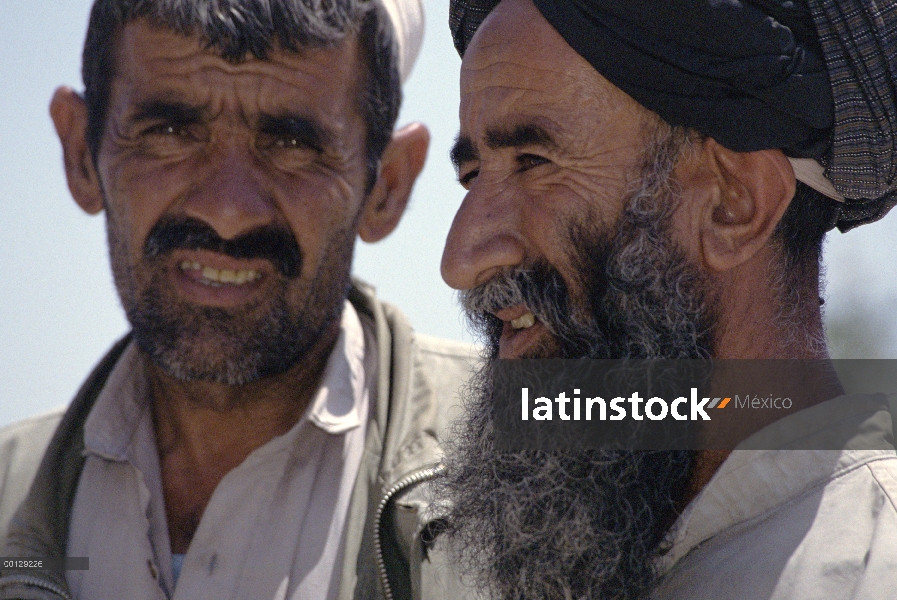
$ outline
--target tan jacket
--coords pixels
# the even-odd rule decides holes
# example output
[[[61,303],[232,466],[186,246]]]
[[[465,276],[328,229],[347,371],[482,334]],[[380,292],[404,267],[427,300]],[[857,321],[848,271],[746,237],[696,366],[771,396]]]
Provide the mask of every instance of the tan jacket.
[[[439,474],[442,436],[460,409],[458,392],[473,370],[475,353],[469,346],[415,334],[403,315],[395,307],[378,302],[370,288],[357,282],[348,296],[358,313],[374,320],[379,362],[377,395],[363,459],[350,504],[340,596],[342,600],[460,598],[465,595],[443,553],[433,549],[428,535],[437,528],[430,526],[425,485]],[[0,557],[29,557],[65,556],[67,526],[82,464],[83,425],[100,390],[130,338],[117,343],[89,377],[63,416],[61,412],[35,418],[0,431]],[[63,572],[0,570],[0,600],[56,600],[70,598]]]

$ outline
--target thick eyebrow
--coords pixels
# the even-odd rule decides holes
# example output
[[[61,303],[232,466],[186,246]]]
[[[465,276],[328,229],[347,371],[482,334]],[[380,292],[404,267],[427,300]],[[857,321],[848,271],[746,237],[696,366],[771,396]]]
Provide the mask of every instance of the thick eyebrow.
[[[308,118],[296,115],[274,115],[262,114],[259,118],[258,128],[263,133],[271,136],[294,138],[302,144],[319,152],[328,144],[330,137],[322,128]]]
[[[498,127],[487,129],[486,134],[486,144],[490,149],[517,148],[528,146],[541,146],[555,149],[558,145],[548,131],[539,125],[530,123],[517,125],[509,128]],[[457,170],[464,162],[478,160],[479,154],[473,142],[469,137],[459,135],[456,139],[450,154],[451,161]]]
[[[540,146],[553,148],[557,145],[549,132],[539,125],[530,123],[517,125],[510,128],[491,128],[486,130],[486,143],[489,148],[494,150],[506,148],[518,148],[526,146]]]
[[[181,102],[154,99],[140,102],[137,106],[132,120],[136,122],[156,121],[160,120],[180,125],[188,125],[201,122],[205,111],[201,108]]]
[[[461,165],[466,162],[478,160],[479,155],[471,139],[467,136],[463,136],[459,134],[456,139],[450,152],[450,159],[456,170],[460,169]]]

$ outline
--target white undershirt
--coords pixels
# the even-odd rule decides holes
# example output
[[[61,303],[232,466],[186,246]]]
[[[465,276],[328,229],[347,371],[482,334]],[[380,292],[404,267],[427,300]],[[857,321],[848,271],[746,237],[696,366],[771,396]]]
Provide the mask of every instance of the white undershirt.
[[[304,417],[288,432],[257,449],[223,478],[211,497],[188,550],[175,588],[159,465],[141,356],[132,343],[116,366],[88,418],[85,428],[86,460],[74,503],[68,543],[69,556],[90,556],[91,570],[66,572],[74,597],[94,600],[126,598],[192,600],[236,598],[268,599],[335,598],[341,569],[345,523],[350,498],[362,456],[377,361],[372,334],[364,329],[355,311],[347,301],[343,310],[339,340],[327,364],[322,384]]]

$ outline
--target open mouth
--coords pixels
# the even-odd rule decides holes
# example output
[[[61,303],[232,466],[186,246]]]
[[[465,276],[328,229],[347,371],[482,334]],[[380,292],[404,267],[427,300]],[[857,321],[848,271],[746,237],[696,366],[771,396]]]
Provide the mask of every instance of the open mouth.
[[[503,321],[502,333],[499,342],[499,358],[519,358],[528,356],[537,348],[541,347],[545,342],[545,336],[548,331],[544,324],[526,306],[517,306],[503,309],[495,312],[495,316]]]
[[[533,313],[527,311],[526,313],[510,321],[510,325],[514,330],[527,329],[531,327],[536,323],[536,319]]]
[[[189,275],[197,282],[213,287],[218,287],[224,285],[241,285],[255,281],[261,278],[262,274],[258,271],[253,269],[242,269],[238,270],[226,269],[219,269],[204,265],[198,261],[192,260],[185,260],[180,263],[180,268],[184,273]]]

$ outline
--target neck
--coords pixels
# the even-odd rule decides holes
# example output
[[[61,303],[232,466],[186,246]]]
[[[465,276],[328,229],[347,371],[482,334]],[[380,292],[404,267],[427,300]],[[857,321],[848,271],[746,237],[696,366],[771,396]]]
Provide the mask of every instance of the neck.
[[[218,484],[227,473],[243,462],[249,454],[272,439],[289,431],[301,418],[318,388],[330,354],[337,340],[340,323],[337,319],[300,362],[284,373],[239,386],[199,381],[178,381],[147,360],[153,406],[153,414],[171,542],[173,552],[185,552],[207,503]]]
[[[719,320],[714,341],[714,359],[723,359],[723,374],[716,370],[711,385],[711,395],[723,397],[753,389],[762,398],[770,396],[793,399],[791,410],[750,410],[750,418],[744,418],[744,411],[719,411],[701,432],[704,448],[731,448],[763,428],[786,416],[843,394],[843,389],[829,360],[824,335],[817,287],[811,286],[799,293],[782,293],[783,285],[770,285],[771,278],[765,269],[737,269],[720,278],[719,289],[724,290],[717,299]],[[683,507],[703,489],[731,452],[727,449],[699,450]],[[772,256],[760,256],[760,264],[774,264]],[[747,363],[729,359],[753,359]]]
[[[774,245],[769,245],[744,264],[716,276],[713,283],[715,289],[721,290],[715,300],[718,322],[714,338],[714,358],[723,359],[829,359],[819,301],[819,273],[818,264],[812,269],[805,266],[795,267],[808,270],[804,275],[793,280],[781,274],[782,252]]]

